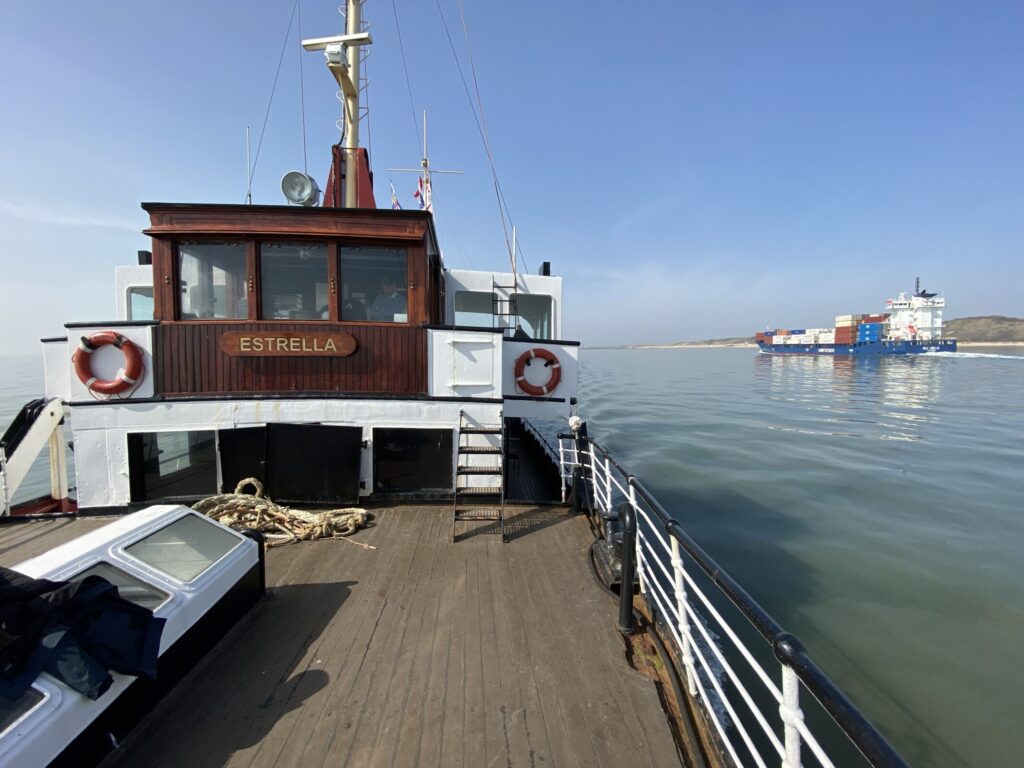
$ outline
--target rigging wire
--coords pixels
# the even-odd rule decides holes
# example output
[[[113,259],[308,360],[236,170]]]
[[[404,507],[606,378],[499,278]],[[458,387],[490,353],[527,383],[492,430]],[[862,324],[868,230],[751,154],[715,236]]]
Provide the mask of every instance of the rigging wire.
[[[370,80],[368,69],[368,62],[370,58],[368,49],[364,53],[361,47],[360,52],[361,59],[360,68],[360,74],[361,80],[366,84],[361,88],[362,96],[361,102],[364,104],[363,111],[365,116],[367,155],[372,158],[373,154],[372,149],[372,139],[371,120],[370,95],[371,89],[369,88]],[[369,31],[369,24],[364,22],[363,26],[365,30]]]
[[[288,43],[292,26],[294,22],[299,0],[295,0],[292,10],[278,62],[266,111],[257,148],[250,173],[249,180],[250,188],[254,176],[267,126],[275,92]]]
[[[303,158],[303,164],[304,173],[308,175],[307,144],[307,137],[305,113],[304,92],[303,61],[303,50],[301,44],[302,39],[301,6],[301,0],[296,0],[298,40],[300,44],[298,47],[300,94],[300,107],[302,130]]]
[[[459,0],[460,15],[472,72],[476,99],[475,103],[470,90],[439,0],[434,0],[461,80],[488,159],[494,185],[506,248],[514,271],[516,258],[509,236],[508,229],[513,223],[501,186],[497,172],[483,114],[482,100],[480,94],[465,16],[463,2]],[[521,259],[521,248],[517,248]],[[524,269],[526,266],[525,259],[523,259]]]
[[[411,84],[400,26],[398,17],[396,1],[392,0],[392,4],[396,27],[397,34],[406,81],[410,107],[417,139],[417,152],[423,145],[422,138],[420,133],[412,91]]]

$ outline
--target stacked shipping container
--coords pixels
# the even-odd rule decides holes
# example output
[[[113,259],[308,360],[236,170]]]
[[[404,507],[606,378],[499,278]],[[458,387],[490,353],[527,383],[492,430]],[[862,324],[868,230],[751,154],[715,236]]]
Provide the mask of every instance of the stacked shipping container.
[[[857,343],[876,342],[885,337],[888,314],[865,315],[860,314],[837,315],[835,328],[788,329],[776,329],[755,334],[755,341],[772,345],[851,345]]]

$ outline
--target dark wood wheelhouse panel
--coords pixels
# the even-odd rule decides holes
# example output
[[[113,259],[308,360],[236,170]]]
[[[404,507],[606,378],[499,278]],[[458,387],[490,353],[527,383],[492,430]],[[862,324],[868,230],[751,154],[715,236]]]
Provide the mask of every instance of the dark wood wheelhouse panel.
[[[224,322],[176,322],[160,324],[156,329],[157,394],[168,396],[191,396],[203,394],[316,392],[337,393],[425,394],[427,389],[426,330],[415,326],[388,324],[356,324],[273,322],[246,323]],[[351,356],[238,357],[226,355],[221,349],[221,336],[227,332],[254,332],[307,333],[344,332],[354,335],[359,346]]]
[[[331,393],[425,394],[427,389],[427,334],[421,325],[443,322],[443,274],[431,216],[422,211],[145,203],[152,224],[145,232],[153,237],[154,317],[161,323],[155,330],[156,394],[160,395]],[[329,255],[327,319],[307,321],[260,319],[261,273],[259,259],[260,244],[291,240],[326,241]],[[246,243],[246,284],[248,317],[234,320],[182,319],[178,269],[178,244],[185,241],[225,241]],[[406,249],[409,280],[404,287],[407,302],[407,323],[341,322],[339,256],[341,247],[378,244]],[[343,332],[355,335],[358,347],[351,356],[237,356],[226,354],[220,341],[227,332],[321,334]]]

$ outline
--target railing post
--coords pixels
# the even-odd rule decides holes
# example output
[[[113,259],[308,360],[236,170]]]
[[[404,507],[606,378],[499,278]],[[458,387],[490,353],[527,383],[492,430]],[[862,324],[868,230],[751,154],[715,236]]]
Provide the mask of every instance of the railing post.
[[[603,468],[605,473],[606,488],[605,497],[605,511],[611,512],[612,508],[612,479],[610,458],[606,456],[604,462]]]
[[[691,696],[695,696],[697,692],[695,680],[694,659],[692,652],[688,626],[687,601],[680,546],[678,541],[670,532],[672,562],[677,609],[679,617],[679,636],[682,642],[681,652],[686,675],[688,691]]]
[[[638,575],[640,592],[642,594],[647,593],[647,587],[644,570],[640,558],[642,542],[639,533],[639,518],[637,514],[638,507],[637,502],[637,496],[634,483],[634,479],[631,475],[627,480],[629,490],[628,501],[634,512],[635,527],[637,528],[635,555],[636,559],[635,561]]]
[[[564,440],[558,437],[559,463],[561,493],[561,503],[565,505],[566,499],[566,482],[567,478],[565,457]]]
[[[6,517],[10,515],[10,500],[8,494],[8,489],[6,467],[7,456],[5,446],[0,443],[0,516]]]
[[[633,614],[633,586],[636,568],[636,516],[632,507],[627,505],[622,508],[621,522],[623,531],[621,550],[621,572],[618,629],[624,635],[632,634],[635,630],[635,626]]]
[[[780,706],[780,715],[784,725],[785,758],[782,764],[783,768],[799,768],[801,764],[801,736],[796,725],[804,719],[799,703],[799,680],[796,673],[790,666],[782,664],[782,686],[783,700]]]

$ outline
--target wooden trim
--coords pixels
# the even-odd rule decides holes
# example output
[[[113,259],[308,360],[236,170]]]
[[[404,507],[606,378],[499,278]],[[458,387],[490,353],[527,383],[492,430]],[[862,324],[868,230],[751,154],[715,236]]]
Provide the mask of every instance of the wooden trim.
[[[261,308],[261,294],[260,275],[258,267],[258,255],[259,244],[255,239],[251,238],[246,241],[246,273],[247,318],[251,321],[259,320]]]
[[[409,322],[415,324],[421,324],[427,321],[426,292],[428,274],[425,250],[422,245],[414,246],[410,245],[406,248],[407,260],[407,309]]]
[[[427,331],[423,328],[404,324],[336,323],[321,321],[259,322],[202,320],[162,323],[154,329],[156,344],[154,372],[156,394],[164,396],[187,396],[234,393],[255,393],[278,394],[313,392],[396,394],[425,394],[427,390]],[[358,347],[347,357],[317,355],[304,357],[292,356],[256,357],[226,355],[221,348],[223,334],[239,332],[314,335],[344,333],[354,336]]]
[[[328,243],[328,314],[331,322],[340,322],[340,302],[339,298],[340,288],[340,246],[337,240]]]
[[[172,320],[176,317],[175,300],[175,288],[177,284],[173,260],[174,248],[170,241],[154,239],[152,243],[153,261],[154,313],[154,320]]]
[[[304,209],[292,207],[217,206],[194,207],[147,205],[151,218],[151,226],[143,232],[154,237],[189,238],[199,236],[282,236],[310,238],[393,239],[405,241],[424,239],[428,226],[427,220],[419,216],[382,216],[358,209]]]

